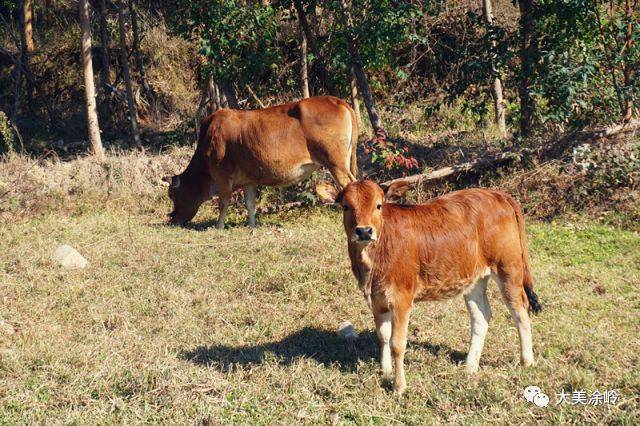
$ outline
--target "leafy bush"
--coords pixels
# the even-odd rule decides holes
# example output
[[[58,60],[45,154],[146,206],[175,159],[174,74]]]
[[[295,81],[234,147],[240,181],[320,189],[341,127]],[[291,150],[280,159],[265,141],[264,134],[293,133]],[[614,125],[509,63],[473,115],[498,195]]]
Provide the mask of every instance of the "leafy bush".
[[[0,110],[0,154],[11,152],[15,151],[13,130],[12,129],[8,118],[4,112]]]
[[[587,198],[609,198],[617,189],[622,187],[637,188],[640,183],[640,142],[635,142],[610,146],[605,148],[592,146],[587,144],[582,145],[574,149],[571,163],[567,168],[568,172],[583,176],[580,186],[581,195]]]

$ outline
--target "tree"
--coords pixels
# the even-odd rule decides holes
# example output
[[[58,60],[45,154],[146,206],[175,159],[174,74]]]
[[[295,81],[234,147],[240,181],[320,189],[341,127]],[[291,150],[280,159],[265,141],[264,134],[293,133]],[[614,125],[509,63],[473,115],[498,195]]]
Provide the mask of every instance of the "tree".
[[[493,75],[492,78],[491,87],[492,97],[494,101],[495,121],[499,128],[502,138],[506,137],[505,109],[505,105],[503,97],[503,90],[499,72],[495,63],[495,61],[492,57],[491,70]],[[493,19],[492,4],[491,0],[482,0],[483,6],[483,15],[485,22],[489,28],[493,25]],[[491,44],[495,50],[496,44],[494,39]]]
[[[520,11],[520,20],[519,24],[520,38],[520,48],[519,52],[520,62],[519,84],[518,89],[520,100],[520,134],[524,137],[530,136],[533,128],[535,112],[535,100],[532,94],[531,87],[534,74],[537,55],[537,49],[534,31],[534,0],[518,0]]]
[[[92,149],[94,155],[100,159],[104,158],[104,150],[102,144],[96,105],[96,100],[94,79],[91,50],[91,30],[88,0],[80,0],[80,16],[82,36],[82,41],[81,45],[85,90],[86,111],[87,117],[89,139]]]
[[[361,121],[360,103],[358,99],[358,91],[357,84],[354,71],[351,68],[350,77],[351,99],[353,108],[355,113],[358,126],[359,129],[361,126],[360,119]]]
[[[129,0],[129,8],[131,19],[131,23],[133,39],[133,46],[134,56],[140,79],[140,83],[144,88],[147,99],[152,106],[154,103],[154,97],[146,76],[146,72],[140,49],[140,40],[138,22],[136,9],[134,0]]]
[[[627,24],[624,39],[623,52],[627,52],[632,50],[633,39],[634,17],[631,0],[625,0],[625,19]],[[629,90],[631,88],[634,71],[634,67],[630,60],[630,58],[625,55],[622,63],[623,81],[626,89]],[[625,104],[623,120],[626,122],[630,121],[633,116],[633,98],[631,94],[627,94],[625,97]],[[637,6],[638,0],[634,0],[634,6]],[[637,26],[637,20],[635,20],[635,26]],[[636,19],[638,19],[636,11]]]
[[[128,51],[126,41],[125,23],[123,7],[122,3],[120,1],[117,5],[118,20],[121,63],[123,73],[125,82],[127,100],[132,134],[136,147],[142,148],[139,130],[137,120],[137,110],[133,95],[131,80],[128,62]]]
[[[302,96],[304,98],[310,97],[309,83],[308,68],[308,52],[307,39],[304,30],[301,25],[299,25],[300,29],[300,76]]]
[[[26,46],[26,50],[29,54],[34,52],[33,29],[33,0],[23,0],[23,27],[24,35]]]
[[[329,80],[329,75],[324,60],[322,59],[320,50],[314,33],[311,28],[309,23],[307,20],[305,11],[301,0],[294,0],[294,4],[299,22],[299,24],[303,31],[310,49],[314,56],[315,65],[317,70],[316,75],[325,89],[332,95],[337,95],[337,92]]]
[[[31,111],[33,107],[33,87],[31,77],[29,54],[33,52],[34,48],[32,31],[32,5],[31,0],[22,0],[22,9],[20,15],[20,27],[21,31],[20,44],[20,54],[21,58],[20,63],[22,70],[18,75],[20,77],[24,75],[26,84],[27,106]],[[18,81],[17,85],[21,85],[20,81]],[[19,94],[19,89],[17,93]]]
[[[364,101],[373,130],[376,134],[383,129],[382,122],[378,115],[363,67],[355,40],[352,33],[352,21],[346,0],[340,0],[342,18],[344,27],[347,34],[347,46],[351,60],[351,64],[359,90],[362,94]]]
[[[103,94],[107,93],[110,82],[110,65],[108,45],[109,45],[109,37],[107,25],[107,9],[105,0],[98,0],[99,14],[100,42],[100,49],[102,66],[101,69],[101,85]]]

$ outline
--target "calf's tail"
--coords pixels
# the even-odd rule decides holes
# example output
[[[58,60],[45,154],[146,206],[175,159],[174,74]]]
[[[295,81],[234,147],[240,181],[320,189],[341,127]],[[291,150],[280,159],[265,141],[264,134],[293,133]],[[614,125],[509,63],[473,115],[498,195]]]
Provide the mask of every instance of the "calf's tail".
[[[533,288],[533,280],[531,272],[529,256],[528,254],[527,239],[525,229],[524,216],[519,203],[509,196],[507,199],[514,211],[518,227],[521,249],[523,269],[523,287],[529,303],[530,310],[534,313],[538,313],[543,309]]]

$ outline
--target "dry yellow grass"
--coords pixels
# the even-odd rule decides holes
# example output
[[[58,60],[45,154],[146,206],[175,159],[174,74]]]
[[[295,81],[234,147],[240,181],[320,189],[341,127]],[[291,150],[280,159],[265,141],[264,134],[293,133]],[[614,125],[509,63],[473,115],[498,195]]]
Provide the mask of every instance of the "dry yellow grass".
[[[257,230],[243,228],[244,210],[234,211],[229,229],[219,231],[208,227],[215,213],[205,207],[189,230],[164,226],[169,205],[162,188],[153,185],[155,175],[181,168],[167,157],[155,157],[153,166],[137,175],[125,160],[111,159],[123,176],[107,199],[100,188],[69,193],[73,179],[58,182],[55,196],[42,190],[38,200],[63,199],[58,206],[28,214],[27,195],[12,193],[13,207],[3,206],[6,219],[0,229],[0,423],[191,423],[196,422],[289,423],[293,422],[388,423],[476,423],[493,420],[503,423],[562,422],[635,424],[640,413],[639,340],[640,235],[603,226],[529,223],[536,290],[546,309],[534,319],[534,348],[538,362],[534,368],[519,368],[516,331],[493,284],[490,288],[494,313],[479,374],[470,378],[460,364],[468,345],[468,318],[462,300],[417,305],[411,320],[407,364],[408,394],[396,398],[380,381],[371,315],[350,274],[339,214],[327,207],[260,217]],[[560,405],[538,408],[522,399],[526,385],[538,385],[554,399],[561,390],[616,389],[622,396],[617,406]],[[75,271],[62,270],[49,259],[54,247],[65,243],[73,245],[89,260],[89,268]],[[351,320],[361,334],[356,343],[346,343],[335,336],[336,327],[344,320]],[[63,179],[59,167],[91,176],[86,166],[52,164],[43,169]]]

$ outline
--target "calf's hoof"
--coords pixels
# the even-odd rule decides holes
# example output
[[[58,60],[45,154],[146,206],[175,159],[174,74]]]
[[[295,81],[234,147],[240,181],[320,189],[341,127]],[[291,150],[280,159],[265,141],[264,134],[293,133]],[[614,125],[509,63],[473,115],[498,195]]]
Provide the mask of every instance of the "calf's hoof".
[[[529,367],[534,365],[535,363],[534,359],[532,358],[521,358],[521,365],[524,367]]]
[[[472,364],[467,363],[465,366],[465,368],[466,372],[470,374],[474,374],[478,372],[479,370],[479,365],[474,363]]]
[[[398,396],[402,396],[406,390],[407,386],[406,387],[406,383],[397,383],[395,384],[394,385],[394,394]]]

